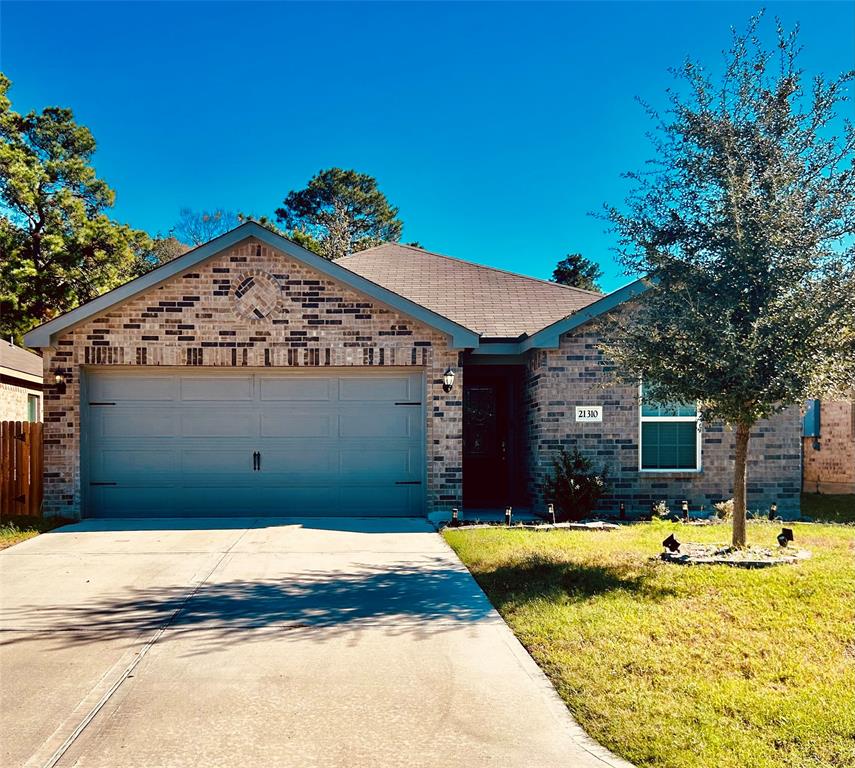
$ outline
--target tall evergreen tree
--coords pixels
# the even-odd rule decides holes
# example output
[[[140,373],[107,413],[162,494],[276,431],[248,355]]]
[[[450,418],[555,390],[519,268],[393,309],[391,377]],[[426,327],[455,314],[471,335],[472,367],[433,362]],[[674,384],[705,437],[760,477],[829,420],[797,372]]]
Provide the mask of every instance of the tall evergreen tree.
[[[19,340],[27,330],[134,277],[139,264],[139,255],[150,247],[149,237],[142,232],[112,221],[105,212],[114,204],[114,194],[107,184],[97,177],[91,163],[96,144],[90,130],[77,124],[70,109],[52,107],[22,115],[12,110],[8,93],[11,82],[0,72],[0,334]]]
[[[374,177],[351,170],[332,168],[321,171],[311,179],[305,189],[290,192],[275,213],[277,221],[284,225],[288,237],[303,246],[329,259],[336,259],[383,242],[400,240],[404,223],[398,217],[398,209],[392,206],[378,187]]]
[[[563,285],[594,291],[600,290],[597,282],[602,275],[602,271],[596,263],[586,258],[581,253],[570,253],[558,263],[553,272],[552,280]]]

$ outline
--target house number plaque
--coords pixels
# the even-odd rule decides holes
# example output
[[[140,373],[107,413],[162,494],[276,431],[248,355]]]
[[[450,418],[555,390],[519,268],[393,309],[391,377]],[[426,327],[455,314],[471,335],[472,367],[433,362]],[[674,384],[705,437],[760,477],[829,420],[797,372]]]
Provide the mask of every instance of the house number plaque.
[[[575,406],[576,422],[602,422],[603,406],[597,405],[578,405]]]

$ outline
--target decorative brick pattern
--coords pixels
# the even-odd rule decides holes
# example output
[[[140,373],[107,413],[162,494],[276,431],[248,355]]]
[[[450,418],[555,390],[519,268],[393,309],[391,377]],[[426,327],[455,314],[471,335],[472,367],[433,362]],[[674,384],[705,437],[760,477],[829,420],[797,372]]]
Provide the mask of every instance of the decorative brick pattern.
[[[837,493],[855,493],[855,392],[852,401],[821,401],[821,423],[819,443],[819,451],[814,446],[814,438],[804,438],[804,490],[808,492]]]
[[[529,442],[528,485],[534,505],[542,508],[546,501],[542,493],[543,482],[552,469],[552,459],[560,449],[577,447],[599,467],[608,466],[612,495],[603,502],[603,508],[616,512],[619,501],[623,500],[629,513],[649,512],[652,501],[665,499],[678,510],[680,500],[687,499],[694,510],[732,496],[734,449],[732,433],[719,424],[704,425],[702,443],[702,472],[639,472],[639,411],[637,387],[609,385],[608,368],[597,346],[601,338],[592,324],[577,334],[563,337],[559,349],[532,351],[528,362],[524,408]],[[801,481],[800,417],[797,409],[792,409],[758,425],[752,434],[749,450],[748,498],[751,509],[764,510],[775,500],[782,512],[798,512]],[[576,423],[574,405],[603,405],[603,423]]]
[[[76,518],[81,513],[80,422],[81,366],[180,366],[258,368],[397,366],[424,368],[426,375],[427,505],[429,513],[461,505],[462,489],[462,381],[457,352],[450,349],[446,336],[394,311],[373,303],[362,295],[319,274],[252,238],[63,335],[44,353],[46,374],[63,373],[67,383],[45,389],[45,513]],[[459,369],[453,392],[442,392],[442,374],[449,365]]]

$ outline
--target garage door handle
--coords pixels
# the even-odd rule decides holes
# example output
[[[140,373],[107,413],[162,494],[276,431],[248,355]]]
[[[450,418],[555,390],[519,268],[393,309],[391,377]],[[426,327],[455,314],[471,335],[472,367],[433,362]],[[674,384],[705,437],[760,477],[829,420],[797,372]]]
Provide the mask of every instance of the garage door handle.
[[[258,471],[260,468],[260,453],[256,451],[257,452],[253,452],[253,471]]]

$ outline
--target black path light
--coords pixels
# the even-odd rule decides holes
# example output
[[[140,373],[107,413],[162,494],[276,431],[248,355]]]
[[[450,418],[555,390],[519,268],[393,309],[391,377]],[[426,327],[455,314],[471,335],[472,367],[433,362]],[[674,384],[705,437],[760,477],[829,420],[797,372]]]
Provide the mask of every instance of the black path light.
[[[512,507],[507,506],[505,510],[505,518],[506,526],[511,526],[512,511]]]
[[[672,533],[662,542],[663,547],[667,549],[672,553],[679,551],[681,544]]]
[[[453,387],[455,376],[454,370],[449,366],[444,373],[442,377],[443,382],[442,387],[443,387],[443,391],[447,393],[450,392]]]
[[[782,528],[781,533],[777,536],[777,540],[780,547],[787,547],[789,542],[794,541],[794,538],[792,529],[786,528]]]
[[[622,521],[626,519],[626,510],[625,503],[624,501],[620,501],[619,506],[619,517]]]
[[[547,507],[549,519],[554,526],[556,523],[554,504],[550,502]]]
[[[778,506],[776,502],[770,503],[768,519],[773,520],[777,517]]]
[[[688,500],[682,500],[681,504],[681,508],[683,513],[683,517],[685,521],[689,521],[689,504]]]
[[[452,525],[456,527],[459,523],[459,512],[458,508],[453,508],[452,511]]]

